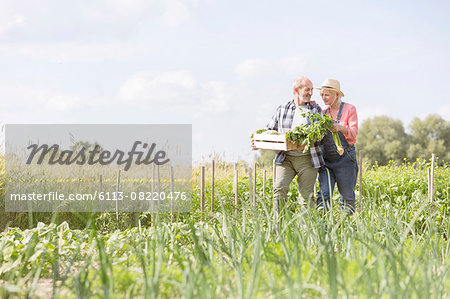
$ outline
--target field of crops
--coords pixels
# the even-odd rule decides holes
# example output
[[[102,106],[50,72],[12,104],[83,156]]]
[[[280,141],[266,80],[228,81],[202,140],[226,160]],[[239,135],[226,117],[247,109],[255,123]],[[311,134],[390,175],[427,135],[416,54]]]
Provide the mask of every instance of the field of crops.
[[[274,222],[271,195],[271,178],[266,183],[266,196],[262,197],[262,173],[258,174],[256,207],[250,206],[248,200],[248,178],[241,176],[239,182],[239,211],[235,214],[232,173],[232,165],[217,163],[215,187],[215,212],[199,213],[199,167],[195,168],[193,174],[194,207],[191,213],[176,214],[175,222],[171,223],[169,214],[139,215],[142,226],[124,227],[131,218],[121,214],[122,224],[115,223],[113,215],[89,215],[84,229],[71,229],[74,219],[51,215],[58,220],[56,224],[35,223],[40,215],[32,216],[30,229],[9,228],[0,234],[0,293],[2,297],[121,298],[316,298],[368,297],[439,298],[450,298],[450,196],[450,164],[436,167],[434,202],[430,203],[427,194],[427,161],[419,161],[398,166],[368,167],[364,169],[362,210],[351,216],[341,213],[336,205],[327,213],[304,208],[298,203],[296,185],[292,184],[289,194],[289,207],[281,222]]]

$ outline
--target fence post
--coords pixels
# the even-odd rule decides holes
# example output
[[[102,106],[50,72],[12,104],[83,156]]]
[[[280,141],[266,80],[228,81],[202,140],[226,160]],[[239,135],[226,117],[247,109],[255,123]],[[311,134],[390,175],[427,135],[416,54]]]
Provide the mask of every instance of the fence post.
[[[264,168],[263,175],[263,186],[262,197],[265,198],[266,182],[266,171]]]
[[[174,205],[173,201],[174,189],[174,181],[173,166],[170,166],[171,184],[171,222],[174,222]]]
[[[275,158],[273,161],[273,186],[272,186],[274,190],[276,178],[276,169]]]
[[[237,163],[234,163],[234,166],[233,173],[235,173],[237,169]],[[233,189],[234,191],[236,187],[235,182],[234,180],[233,185]]]
[[[362,160],[363,155],[363,151],[361,150],[359,150],[359,210],[361,213],[362,207],[362,187],[363,169],[363,163],[362,165],[363,158]]]
[[[160,203],[160,195],[161,191],[160,172],[160,166],[158,163],[157,168],[157,178],[158,198],[157,196],[158,200],[158,206]]]
[[[214,182],[215,166],[215,162],[216,161],[212,160],[211,169],[211,212],[214,212]]]
[[[257,166],[255,162],[254,165],[254,176],[253,180],[254,178],[253,187],[253,206],[256,206],[256,198],[257,192],[256,194],[257,184]]]
[[[154,202],[153,198],[155,189],[155,165],[156,164],[152,163],[152,167],[151,182],[151,199],[152,199],[150,203],[151,207],[151,211],[153,212],[154,208]]]
[[[200,196],[201,204],[201,210],[202,214],[204,212],[205,200],[205,191],[204,193],[205,185],[205,166],[202,166],[201,169],[201,192]]]
[[[430,198],[431,204],[433,204],[434,198],[434,181],[435,163],[435,157],[436,159],[434,152],[432,155],[431,171],[431,175],[430,179],[431,183],[431,194]]]
[[[427,184],[428,198],[431,202],[431,168],[427,168]]]
[[[119,204],[118,197],[120,181],[120,171],[119,169],[117,175],[116,190],[116,194],[115,198],[116,204],[116,218],[118,225],[119,226],[120,226],[119,221]]]
[[[102,175],[100,175],[100,179],[99,183],[100,187],[99,185],[99,191],[101,195],[102,191]],[[101,210],[103,214],[104,212],[104,200],[102,200],[101,203]]]
[[[249,178],[248,176],[249,186],[249,197],[250,205],[252,205],[253,198],[252,191],[253,191],[252,184],[252,169],[250,166],[248,169],[248,174]]]
[[[276,182],[276,178],[277,174],[276,171],[276,167],[275,158],[273,161],[273,183],[272,187],[273,201],[273,207],[275,222],[278,223],[279,215],[279,210],[278,212],[279,206],[278,198],[275,197],[274,194]],[[278,232],[278,227],[277,229],[278,224],[276,224],[275,228]]]
[[[235,211],[237,217],[238,211],[238,173],[237,164],[235,164],[234,167],[234,186],[235,204]]]

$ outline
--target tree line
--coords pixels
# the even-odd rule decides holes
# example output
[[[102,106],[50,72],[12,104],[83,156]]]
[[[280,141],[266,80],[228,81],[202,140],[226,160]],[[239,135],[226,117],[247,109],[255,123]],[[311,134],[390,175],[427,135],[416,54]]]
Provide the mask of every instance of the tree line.
[[[440,161],[450,162],[450,122],[445,120],[440,116],[436,114],[432,114],[422,120],[417,117],[413,119],[406,130],[401,121],[385,116],[378,116],[365,120],[360,126],[356,146],[358,150],[362,150],[364,157],[373,163],[377,162],[380,165],[385,165],[391,160],[398,162],[402,162],[405,158],[410,161],[414,161],[417,159],[429,159],[434,152]]]

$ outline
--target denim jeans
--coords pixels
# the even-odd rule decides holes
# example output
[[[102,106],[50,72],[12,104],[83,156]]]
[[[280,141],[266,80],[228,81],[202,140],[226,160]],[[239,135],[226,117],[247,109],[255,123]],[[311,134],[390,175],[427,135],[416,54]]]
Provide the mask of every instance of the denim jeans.
[[[354,189],[356,185],[358,171],[358,167],[356,159],[356,153],[353,145],[346,148],[342,157],[335,151],[330,153],[329,150],[325,158],[326,165],[321,167],[318,172],[319,174],[319,183],[320,189],[318,193],[317,207],[323,207],[324,203],[327,210],[330,206],[330,198],[332,197],[334,188],[336,183],[341,197],[339,201],[341,208],[351,214],[355,211],[355,194]]]

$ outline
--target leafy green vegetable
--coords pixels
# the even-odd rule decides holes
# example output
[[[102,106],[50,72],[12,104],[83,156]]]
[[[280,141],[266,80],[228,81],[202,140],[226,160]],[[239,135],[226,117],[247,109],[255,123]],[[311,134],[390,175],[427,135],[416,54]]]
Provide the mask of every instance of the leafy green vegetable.
[[[294,128],[286,133],[286,139],[300,145],[305,145],[303,152],[306,153],[310,148],[310,147],[314,146],[314,142],[321,140],[328,132],[333,126],[333,122],[331,116],[327,115],[322,116],[320,113],[313,114],[309,112],[302,112],[301,115],[307,118],[310,124],[305,124]]]
[[[308,111],[302,111],[301,114],[304,117],[308,119],[309,124],[305,124],[296,127],[286,132],[286,140],[295,143],[299,145],[305,145],[303,152],[305,153],[313,146],[316,141],[322,140],[327,133],[333,128],[333,121],[331,116],[327,114],[322,116],[320,113],[313,114]],[[333,132],[332,135],[337,148],[338,153],[341,155],[344,153],[344,148],[343,148],[337,132]],[[262,134],[262,133],[274,135],[275,134],[280,134],[277,132],[272,130],[262,129],[258,129],[250,137],[252,140],[255,134]]]
[[[253,139],[254,135],[257,134],[262,134],[262,133],[270,135],[279,135],[280,133],[274,130],[260,129],[257,130],[252,134],[250,138]]]
[[[257,130],[253,133],[252,134],[250,138],[253,139],[255,133],[256,134],[260,134],[266,131],[266,129],[259,129]]]

